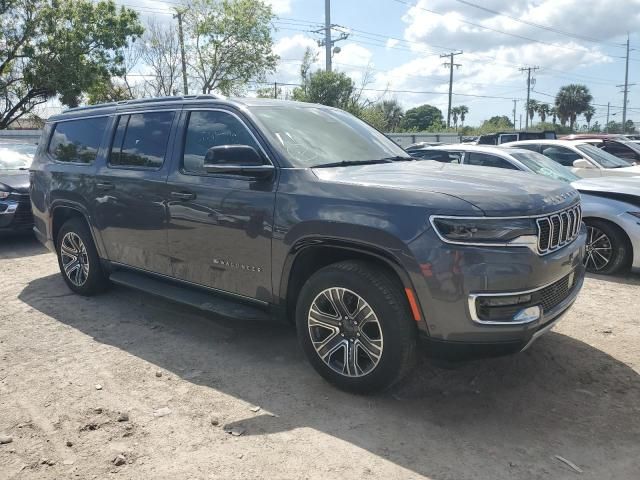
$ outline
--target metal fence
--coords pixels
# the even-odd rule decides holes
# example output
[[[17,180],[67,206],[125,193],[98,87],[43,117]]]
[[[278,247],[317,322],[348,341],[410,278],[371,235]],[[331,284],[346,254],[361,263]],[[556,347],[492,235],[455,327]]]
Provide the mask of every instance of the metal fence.
[[[0,130],[0,143],[4,140],[13,142],[17,141],[21,141],[29,143],[36,143],[39,141],[41,130]]]

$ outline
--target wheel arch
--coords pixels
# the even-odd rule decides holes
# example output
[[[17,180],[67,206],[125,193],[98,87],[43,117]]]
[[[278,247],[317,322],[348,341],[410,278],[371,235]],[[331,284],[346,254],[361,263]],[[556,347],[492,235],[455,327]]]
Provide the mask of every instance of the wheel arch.
[[[92,239],[100,257],[104,258],[102,245],[91,223],[89,213],[83,205],[67,201],[61,201],[54,203],[51,207],[51,235],[54,246],[57,248],[57,238],[59,230],[65,222],[72,218],[80,218],[85,222],[91,234]]]
[[[410,276],[399,260],[389,251],[356,241],[331,238],[313,237],[298,241],[291,249],[285,260],[278,293],[278,302],[283,308],[289,321],[294,318],[295,307],[299,292],[307,279],[321,268],[344,260],[361,260],[371,262],[391,273],[392,277],[396,279],[400,287],[405,290],[410,290],[420,317],[417,322],[420,328],[426,327]],[[405,292],[405,297],[411,311],[413,311],[413,307]]]

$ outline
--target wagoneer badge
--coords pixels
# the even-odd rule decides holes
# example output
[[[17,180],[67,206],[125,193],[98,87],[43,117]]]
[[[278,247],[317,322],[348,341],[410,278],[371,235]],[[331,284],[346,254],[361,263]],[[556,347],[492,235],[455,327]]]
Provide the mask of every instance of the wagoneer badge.
[[[261,272],[263,271],[262,267],[255,266],[238,263],[227,260],[222,259],[214,258],[212,263],[215,265],[227,267],[252,272]]]

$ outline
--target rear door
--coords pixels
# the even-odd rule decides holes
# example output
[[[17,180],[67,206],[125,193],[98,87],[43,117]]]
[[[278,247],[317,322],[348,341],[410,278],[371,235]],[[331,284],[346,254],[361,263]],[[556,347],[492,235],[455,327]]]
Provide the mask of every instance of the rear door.
[[[169,215],[168,242],[173,265],[173,275],[179,279],[225,292],[267,302],[271,300],[271,245],[277,174],[267,178],[256,178],[230,173],[207,173],[204,168],[205,154],[210,147],[232,145],[248,145],[261,153],[265,163],[271,163],[249,124],[238,113],[222,108],[186,110],[182,113],[173,168],[168,179],[169,197],[168,205]]]
[[[173,143],[174,130],[173,125],[178,117],[178,112],[170,110],[155,110],[151,111],[121,113],[113,119],[113,129],[106,163],[99,168],[96,177],[94,204],[95,222],[99,230],[110,261],[165,275],[171,275],[171,266],[168,253],[167,236],[166,182],[168,173],[169,146]]]

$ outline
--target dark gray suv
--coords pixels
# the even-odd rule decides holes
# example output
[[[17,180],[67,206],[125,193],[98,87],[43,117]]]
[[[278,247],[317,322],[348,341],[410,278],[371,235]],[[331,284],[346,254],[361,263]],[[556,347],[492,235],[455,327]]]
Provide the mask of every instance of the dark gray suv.
[[[303,350],[318,372],[338,387],[361,392],[385,388],[401,378],[414,361],[419,338],[434,357],[465,358],[521,351],[552,326],[574,301],[582,285],[585,235],[582,225],[579,194],[568,185],[533,175],[431,162],[417,162],[382,134],[344,111],[317,105],[253,99],[229,100],[208,96],[190,96],[124,102],[72,109],[47,121],[31,172],[31,197],[37,237],[58,255],[62,276],[72,291],[89,296],[100,291],[113,281],[223,315],[248,319],[278,318],[295,321]]]

